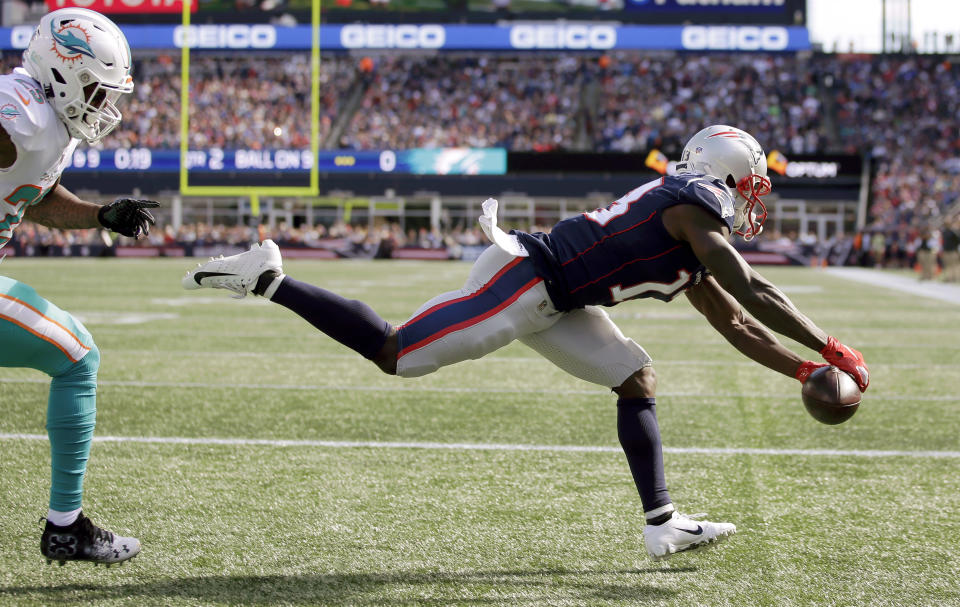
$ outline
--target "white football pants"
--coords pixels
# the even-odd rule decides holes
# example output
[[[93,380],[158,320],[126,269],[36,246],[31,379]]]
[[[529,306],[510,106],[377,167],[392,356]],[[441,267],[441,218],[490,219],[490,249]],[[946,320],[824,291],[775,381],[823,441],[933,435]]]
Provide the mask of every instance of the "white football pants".
[[[492,245],[476,261],[463,288],[440,295],[423,304],[411,318],[398,328],[399,342],[397,374],[403,377],[423,376],[444,366],[470,359],[480,358],[518,339],[573,376],[609,388],[618,387],[636,371],[653,363],[642,347],[624,335],[601,308],[590,306],[564,313],[556,311],[541,277],[536,276],[532,262],[527,257],[516,257]]]

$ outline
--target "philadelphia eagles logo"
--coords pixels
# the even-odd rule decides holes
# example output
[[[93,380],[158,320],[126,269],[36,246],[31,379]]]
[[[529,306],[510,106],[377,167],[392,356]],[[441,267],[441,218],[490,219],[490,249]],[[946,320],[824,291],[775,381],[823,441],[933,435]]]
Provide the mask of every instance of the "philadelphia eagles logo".
[[[54,39],[52,50],[65,62],[74,62],[85,56],[96,58],[94,52],[89,43],[89,34],[80,26],[75,24],[71,21],[64,24],[58,31],[51,21],[51,34]]]

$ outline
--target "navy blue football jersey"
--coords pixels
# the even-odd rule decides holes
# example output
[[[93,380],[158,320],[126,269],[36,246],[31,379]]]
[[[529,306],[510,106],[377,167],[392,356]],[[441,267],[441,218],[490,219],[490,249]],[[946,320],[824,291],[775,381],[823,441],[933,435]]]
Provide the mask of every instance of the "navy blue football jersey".
[[[651,297],[667,301],[701,280],[705,269],[688,244],[670,237],[662,222],[662,214],[665,209],[678,204],[694,204],[707,209],[732,229],[735,214],[733,196],[720,180],[704,175],[665,176],[638,187],[608,206],[561,221],[548,234],[513,231],[528,251],[558,310],[565,311],[589,305],[611,306],[628,299]]]

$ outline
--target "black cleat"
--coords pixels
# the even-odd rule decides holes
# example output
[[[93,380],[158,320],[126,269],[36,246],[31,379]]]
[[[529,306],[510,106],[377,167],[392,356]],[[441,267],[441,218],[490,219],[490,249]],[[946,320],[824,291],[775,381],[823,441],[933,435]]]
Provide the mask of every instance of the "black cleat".
[[[47,521],[41,540],[41,553],[46,557],[48,565],[56,560],[61,567],[69,560],[92,561],[95,566],[102,563],[108,567],[114,563],[120,563],[136,556],[141,550],[140,542],[135,538],[115,536],[112,532],[99,528],[81,512],[75,522],[68,526],[60,527]]]

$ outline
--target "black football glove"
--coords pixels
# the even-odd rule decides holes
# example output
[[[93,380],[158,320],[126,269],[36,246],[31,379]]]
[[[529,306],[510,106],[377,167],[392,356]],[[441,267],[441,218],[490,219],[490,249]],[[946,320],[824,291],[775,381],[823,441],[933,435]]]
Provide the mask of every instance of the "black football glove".
[[[100,223],[108,229],[128,237],[136,237],[149,234],[149,226],[155,224],[155,219],[147,209],[159,207],[159,203],[155,201],[138,199],[120,198],[100,208],[97,215]]]

